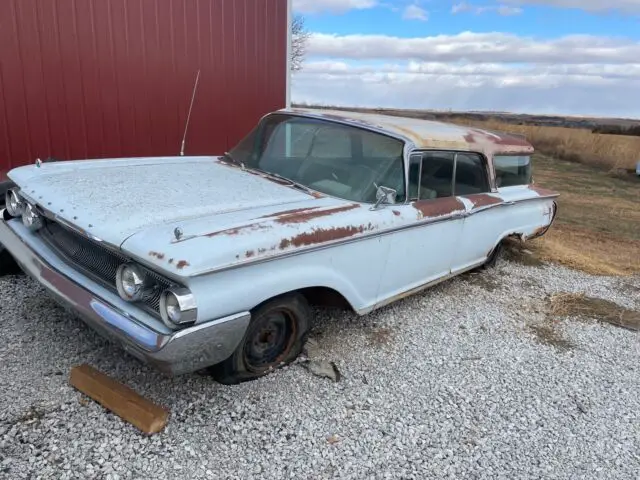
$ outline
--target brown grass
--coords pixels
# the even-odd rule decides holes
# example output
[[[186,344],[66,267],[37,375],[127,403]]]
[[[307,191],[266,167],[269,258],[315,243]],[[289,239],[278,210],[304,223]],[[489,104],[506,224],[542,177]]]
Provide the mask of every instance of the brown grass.
[[[602,299],[585,296],[584,294],[566,293],[552,295],[550,305],[550,314],[557,317],[574,317],[595,319],[595,320],[631,330],[636,331],[640,330],[640,312],[624,308],[615,303]]]
[[[574,344],[563,337],[561,333],[557,331],[554,324],[540,324],[536,325],[529,325],[529,328],[535,336],[537,341],[542,344],[551,346],[564,351],[574,348]]]
[[[640,187],[637,183],[613,177],[596,168],[555,159],[535,154],[533,162],[534,175],[536,183],[560,192],[558,218],[546,235],[529,243],[524,247],[534,252],[541,260],[555,262],[596,275],[629,275],[640,272]]]
[[[523,134],[532,143],[537,151],[553,157],[569,161],[582,163],[613,171],[621,169],[628,170],[635,170],[635,165],[640,159],[640,137],[602,134],[593,134],[590,130],[577,128],[522,125],[511,124],[494,120],[485,121],[454,117],[450,120],[455,123],[478,126],[477,127]]]

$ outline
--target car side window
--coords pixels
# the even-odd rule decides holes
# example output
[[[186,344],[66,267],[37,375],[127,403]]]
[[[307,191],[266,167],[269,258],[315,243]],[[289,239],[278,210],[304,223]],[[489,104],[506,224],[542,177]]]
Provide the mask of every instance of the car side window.
[[[498,187],[504,187],[530,184],[532,180],[531,158],[527,155],[495,155],[493,161],[494,167],[496,174],[496,182]]]
[[[490,191],[487,173],[484,160],[480,155],[472,153],[456,153],[454,195],[468,195],[472,194],[485,193]]]
[[[449,197],[453,195],[453,179],[455,156],[454,152],[430,151],[412,155],[410,160],[409,183],[410,200],[425,200],[445,197]]]

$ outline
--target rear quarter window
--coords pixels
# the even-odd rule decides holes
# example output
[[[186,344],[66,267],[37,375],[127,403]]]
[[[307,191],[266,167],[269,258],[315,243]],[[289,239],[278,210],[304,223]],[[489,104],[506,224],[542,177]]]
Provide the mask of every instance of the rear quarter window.
[[[493,160],[496,177],[496,187],[504,187],[520,185],[527,185],[531,183],[532,178],[531,157],[527,155],[520,156],[514,155],[496,155]]]

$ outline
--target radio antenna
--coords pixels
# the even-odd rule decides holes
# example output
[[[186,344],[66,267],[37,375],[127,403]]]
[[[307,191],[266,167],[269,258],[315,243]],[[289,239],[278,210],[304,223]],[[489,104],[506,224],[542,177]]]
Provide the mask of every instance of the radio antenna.
[[[199,80],[200,70],[198,70],[194,86],[192,93],[191,101],[186,122],[185,127],[184,134],[182,140],[180,152],[180,156],[184,156],[184,152],[187,132],[189,124],[191,112],[193,107],[193,104]]]

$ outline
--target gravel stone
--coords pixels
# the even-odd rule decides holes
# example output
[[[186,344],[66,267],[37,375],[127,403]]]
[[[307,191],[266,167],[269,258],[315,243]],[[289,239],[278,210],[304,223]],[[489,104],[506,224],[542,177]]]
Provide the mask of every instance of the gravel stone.
[[[561,292],[581,292],[640,310],[640,296],[629,294],[640,287],[640,278],[624,279],[591,276],[557,266],[532,267],[503,261],[493,270],[459,277],[363,317],[335,310],[318,311],[312,338],[313,361],[334,362],[341,375],[339,383],[311,374],[302,360],[257,381],[231,386],[219,385],[202,373],[169,379],[109,343],[43,295],[44,290],[24,275],[0,278],[0,478],[113,479],[184,478],[257,479],[417,479],[479,478],[637,479],[640,468],[640,341],[638,333],[591,321],[556,319],[550,325],[572,345],[564,350],[539,340],[529,326],[549,322],[545,312],[549,295]],[[162,433],[147,437],[68,385],[69,368],[87,362],[171,410],[170,422]]]

